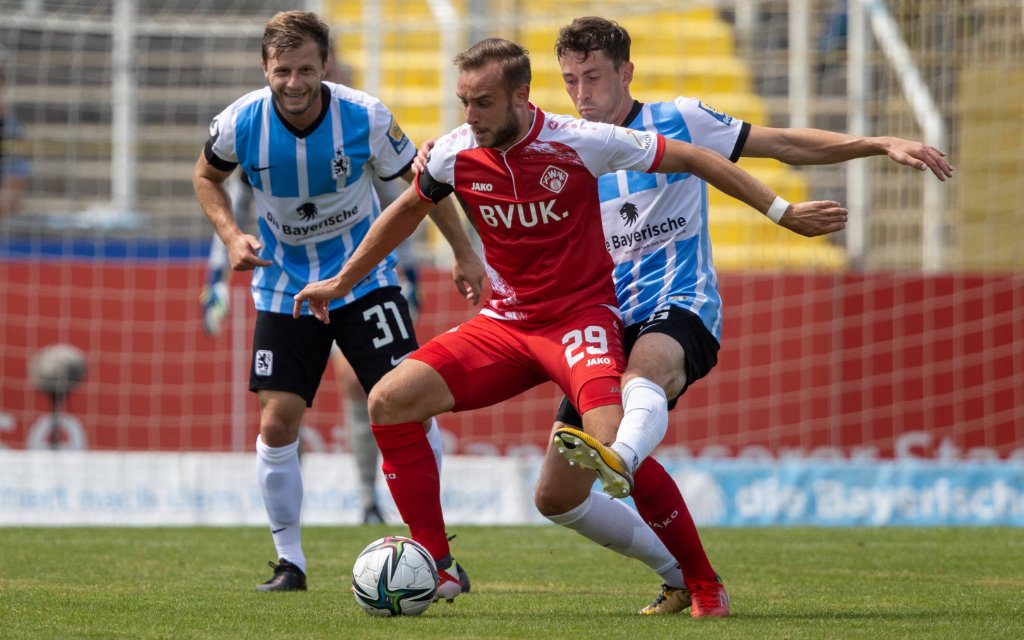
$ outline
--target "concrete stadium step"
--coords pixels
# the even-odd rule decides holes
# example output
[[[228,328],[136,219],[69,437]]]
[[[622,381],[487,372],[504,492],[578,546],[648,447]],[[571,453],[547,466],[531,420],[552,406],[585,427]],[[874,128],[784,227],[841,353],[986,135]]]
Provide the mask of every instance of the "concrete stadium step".
[[[842,249],[833,245],[820,244],[802,245],[788,243],[776,244],[763,243],[751,244],[740,244],[718,243],[712,237],[714,262],[719,273],[734,271],[794,270],[841,272],[846,270],[847,264],[845,253]]]
[[[756,95],[739,93],[717,94],[704,93],[693,96],[700,98],[709,106],[736,118],[754,123],[765,123],[765,111],[763,103]],[[560,83],[555,87],[534,84],[531,88],[531,100],[547,112],[575,115],[575,108]],[[681,93],[665,93],[657,95],[639,90],[632,91],[635,98],[645,102],[664,100],[671,100],[680,95],[686,95]]]
[[[659,100],[681,95],[701,97],[712,94],[750,93],[751,79],[749,67],[737,58],[719,56],[713,57],[670,56],[654,54],[633,55],[635,70],[631,90],[634,95],[657,95]],[[534,87],[562,86],[563,81],[560,68],[552,54],[550,60],[533,57],[533,69]]]
[[[711,204],[709,215],[709,233],[712,241],[714,262],[718,271],[737,271],[757,269],[798,269],[820,271],[843,271],[847,266],[846,251],[829,237],[807,238],[794,233],[772,222],[763,215],[744,205],[732,201],[728,203]]]
[[[657,52],[674,52],[681,57],[720,57],[733,56],[735,49],[733,35],[728,26],[718,22],[702,21],[692,21],[676,16],[664,16],[659,30],[649,26],[650,18],[646,17],[640,18],[629,16],[615,19],[629,31],[631,39],[631,59]],[[534,61],[546,56],[554,56],[554,44],[559,30],[570,23],[573,18],[569,17],[533,25],[519,37],[519,43],[528,49]]]
[[[735,36],[731,27],[716,16],[712,9],[701,13],[677,12],[659,12],[654,14],[624,18],[620,22],[630,32],[633,55],[642,55],[650,51],[678,51],[681,56],[707,57],[730,56],[735,55]]]
[[[375,7],[380,22],[387,25],[387,29],[378,30],[373,36],[379,39],[382,51],[403,51],[438,50],[439,42],[437,31],[438,26],[429,2],[409,2],[405,0],[376,0]],[[335,0],[331,2],[324,2],[323,14],[333,26],[332,33],[341,54],[345,58],[363,49],[365,32],[372,17],[363,11],[366,3],[362,0]],[[467,15],[464,0],[448,0],[460,18]]]
[[[400,51],[384,51],[375,61],[379,69],[379,85],[383,87],[409,89],[437,89],[441,83],[442,73],[455,73],[450,61],[445,59],[437,49],[418,49],[404,48]],[[352,84],[355,88],[362,89],[366,83],[367,56],[363,50],[345,52],[338,57],[353,69],[354,80]],[[455,101],[455,96],[449,98]]]
[[[724,203],[710,206],[709,215],[709,229],[717,248],[717,243],[744,244],[767,242],[779,244],[817,244],[821,243],[830,244],[830,240],[825,237],[806,238],[774,223],[762,214],[740,203],[734,201],[730,203]]]
[[[649,0],[641,5],[633,0],[560,0],[556,3],[549,0],[514,0],[510,2],[506,0],[505,5],[510,6],[521,16],[529,16],[534,19],[544,18],[570,20],[576,16],[597,15],[615,18],[642,15],[655,15],[667,13],[689,20],[718,20],[718,13],[712,3],[684,3],[691,6],[684,6],[677,0]]]

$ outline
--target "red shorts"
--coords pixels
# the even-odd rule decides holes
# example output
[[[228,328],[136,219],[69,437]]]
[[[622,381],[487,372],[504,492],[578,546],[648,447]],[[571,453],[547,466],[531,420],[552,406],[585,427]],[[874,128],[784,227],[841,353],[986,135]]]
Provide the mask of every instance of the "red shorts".
[[[518,323],[498,320],[480,314],[451,330],[432,339],[408,357],[424,362],[441,374],[455,399],[453,411],[462,411],[491,406],[549,380],[556,383],[582,414],[593,408],[621,402],[620,378],[626,363],[622,337],[622,325],[617,312],[605,306],[597,305],[581,310],[561,321],[525,328]]]

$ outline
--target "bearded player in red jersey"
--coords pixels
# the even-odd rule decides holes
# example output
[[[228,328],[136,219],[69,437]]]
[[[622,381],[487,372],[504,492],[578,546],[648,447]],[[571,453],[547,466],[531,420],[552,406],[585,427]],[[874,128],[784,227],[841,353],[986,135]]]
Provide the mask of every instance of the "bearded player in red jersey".
[[[383,471],[400,512],[414,539],[426,546],[439,565],[439,597],[452,601],[461,590],[445,532],[437,470],[421,422],[443,412],[468,410],[496,404],[550,379],[559,385],[581,415],[585,433],[597,442],[612,443],[622,416],[619,380],[625,364],[621,326],[601,222],[596,176],[621,169],[669,173],[692,173],[763,213],[776,208],[817,219],[825,233],[843,228],[847,212],[834,201],[788,204],[754,178],[715,153],[651,133],[545,113],[529,102],[531,71],[527,51],[511,41],[491,38],[474,45],[454,59],[459,71],[457,94],[464,107],[466,124],[439,139],[416,183],[382,214],[338,276],[310,284],[295,296],[294,314],[299,315],[305,302],[316,317],[327,323],[327,302],[344,295],[385,255],[412,232],[435,203],[456,192],[482,239],[492,293],[482,313],[417,349],[372,389],[369,399],[371,422],[383,459]],[[601,477],[607,492],[627,496],[632,483],[628,473]]]

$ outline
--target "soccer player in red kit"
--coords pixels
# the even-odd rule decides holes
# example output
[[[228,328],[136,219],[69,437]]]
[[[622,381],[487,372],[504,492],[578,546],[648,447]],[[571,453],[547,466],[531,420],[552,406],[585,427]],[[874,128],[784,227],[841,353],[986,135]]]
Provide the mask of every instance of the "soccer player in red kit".
[[[550,379],[560,386],[582,417],[584,431],[600,443],[614,441],[622,413],[619,380],[625,363],[621,326],[600,216],[597,176],[620,169],[693,174],[764,213],[778,197],[760,182],[719,155],[660,135],[545,113],[529,102],[531,71],[527,51],[513,42],[492,37],[474,45],[454,58],[459,70],[457,93],[464,107],[466,124],[439,139],[416,183],[383,213],[338,276],[310,284],[295,296],[294,314],[307,302],[313,315],[328,322],[327,302],[348,292],[381,258],[413,231],[433,204],[455,192],[482,238],[492,295],[480,314],[417,349],[372,389],[369,399],[370,420],[382,454],[384,475],[400,512],[414,539],[426,546],[439,565],[438,597],[452,600],[461,591],[445,533],[437,471],[421,422],[439,413],[491,406]],[[819,214],[823,223],[841,228],[847,214],[835,201],[787,205]]]

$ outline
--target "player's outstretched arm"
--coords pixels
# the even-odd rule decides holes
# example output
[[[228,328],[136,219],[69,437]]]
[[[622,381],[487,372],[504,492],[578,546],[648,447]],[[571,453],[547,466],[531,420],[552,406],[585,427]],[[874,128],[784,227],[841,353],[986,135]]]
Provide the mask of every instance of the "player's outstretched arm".
[[[302,303],[308,301],[311,313],[324,323],[329,323],[328,305],[330,301],[348,294],[359,280],[363,278],[393,250],[414,231],[430,209],[435,205],[421,199],[411,185],[396,201],[387,207],[373,224],[368,233],[354,253],[335,277],[308,284],[304,289],[294,296],[293,316],[297,318],[301,315]]]
[[[808,128],[772,128],[752,126],[743,148],[743,156],[772,158],[791,165],[809,165],[832,164],[869,156],[887,155],[895,162],[921,171],[930,170],[941,182],[953,176],[953,168],[946,158],[944,152],[924,143],[890,136],[866,137],[857,137],[835,132]]]
[[[224,183],[232,173],[222,171],[211,165],[201,153],[193,172],[193,186],[202,210],[210,221],[227,250],[230,266],[237,271],[247,271],[259,266],[269,266],[273,262],[259,258],[258,254],[263,245],[254,236],[244,233],[237,224]]]
[[[656,171],[662,173],[691,173],[702,178],[714,187],[765,214],[775,222],[802,235],[811,236],[838,231],[845,227],[848,212],[836,201],[812,201],[793,205],[779,197],[759,180],[720,155],[709,150],[676,140],[666,139],[664,155]]]

